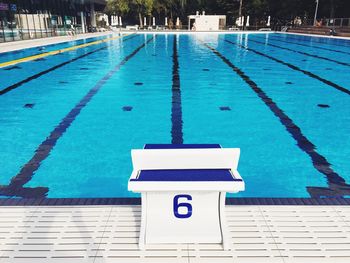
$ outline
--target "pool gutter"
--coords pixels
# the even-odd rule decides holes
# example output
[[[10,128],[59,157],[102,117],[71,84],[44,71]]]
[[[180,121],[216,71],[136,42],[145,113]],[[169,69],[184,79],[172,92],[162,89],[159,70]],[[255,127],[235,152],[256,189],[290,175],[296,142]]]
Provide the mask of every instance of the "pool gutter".
[[[35,199],[13,198],[0,198],[0,207],[3,206],[76,206],[93,205],[97,206],[104,205],[141,205],[141,198],[41,198]],[[284,205],[305,206],[316,206],[320,205],[327,206],[350,205],[350,198],[230,198],[226,198],[226,205],[264,205],[279,206]]]

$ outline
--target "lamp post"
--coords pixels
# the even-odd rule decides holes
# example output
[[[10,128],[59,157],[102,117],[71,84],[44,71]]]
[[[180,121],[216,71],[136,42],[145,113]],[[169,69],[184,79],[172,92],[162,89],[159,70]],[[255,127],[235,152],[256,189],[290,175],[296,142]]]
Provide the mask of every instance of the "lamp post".
[[[243,16],[242,15],[242,0],[240,0],[239,11],[239,17]]]
[[[315,26],[316,25],[317,15],[319,3],[319,0],[316,0],[316,7],[315,12],[313,25]]]
[[[240,25],[243,29],[244,26],[244,18],[242,16],[242,4],[243,0],[239,0],[240,2],[239,7],[239,11]]]

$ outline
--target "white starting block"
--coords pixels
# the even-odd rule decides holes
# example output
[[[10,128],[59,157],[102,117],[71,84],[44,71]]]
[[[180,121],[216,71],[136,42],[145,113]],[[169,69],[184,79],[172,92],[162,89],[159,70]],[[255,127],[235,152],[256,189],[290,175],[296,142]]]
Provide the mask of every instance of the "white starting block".
[[[237,171],[240,149],[224,149],[217,145],[146,145],[144,149],[132,150],[133,171],[129,180],[128,187],[130,191],[141,193],[142,207],[141,225],[139,241],[139,248],[143,250],[147,244],[196,243],[222,243],[225,250],[230,249],[230,245],[225,215],[225,198],[226,192],[236,193],[244,190],[244,182]]]

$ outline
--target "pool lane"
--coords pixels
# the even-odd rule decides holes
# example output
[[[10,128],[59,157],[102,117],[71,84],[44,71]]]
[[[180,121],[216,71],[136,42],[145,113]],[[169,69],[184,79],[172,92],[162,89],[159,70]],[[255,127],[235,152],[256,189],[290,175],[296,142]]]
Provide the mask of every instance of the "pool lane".
[[[35,189],[30,189],[33,191],[23,190],[23,186],[32,179],[32,177],[39,168],[41,164],[48,156],[58,141],[63,135],[81,111],[90,101],[110,78],[124,65],[152,40],[154,38],[150,38],[143,44],[136,48],[133,52],[128,55],[117,65],[92,87],[89,91],[80,101],[62,120],[58,125],[43,142],[39,145],[30,161],[25,164],[17,175],[11,179],[11,183],[7,186],[0,186],[0,194],[5,195],[10,195],[33,198],[42,197],[46,195],[43,191],[44,187],[40,187],[40,192]]]
[[[266,196],[273,197],[289,197],[294,196],[309,197],[306,187],[311,185],[322,186],[327,186],[327,182],[319,172],[315,170],[308,156],[303,153],[295,144],[294,140],[288,133],[278,119],[266,106],[244,80],[223,63],[212,51],[201,45],[201,41],[211,43],[214,47],[220,43],[213,37],[197,36],[180,36],[179,54],[182,100],[184,143],[219,143],[224,147],[238,147],[242,149],[239,167],[240,172],[244,178],[246,185],[246,191],[233,195],[243,197],[262,197]],[[234,54],[237,59],[243,59]],[[300,187],[295,187],[296,183]]]
[[[73,62],[63,67],[59,70],[51,72],[36,79],[28,83],[24,84],[23,89],[17,89],[0,97],[0,122],[3,126],[0,130],[0,149],[1,170],[0,173],[0,184],[4,185],[8,184],[11,178],[16,175],[23,165],[30,160],[35,150],[65,116],[81,99],[91,88],[91,83],[96,83],[119,63],[125,56],[144,42],[143,37],[139,36],[125,43],[119,39],[109,44],[107,49],[93,54],[78,61]]]
[[[172,110],[171,114],[172,126],[171,132],[172,136],[172,144],[183,144],[183,134],[182,129],[183,125],[182,114],[182,104],[181,93],[180,80],[179,71],[178,52],[177,43],[178,39],[177,35],[174,35],[173,40],[173,53],[172,86]]]
[[[333,48],[319,47],[321,46],[314,45],[310,43],[308,44],[303,44],[284,37],[283,40],[281,37],[274,35],[268,35],[268,42],[274,41],[276,43],[286,43],[290,45],[306,47],[310,52],[319,52],[319,50],[322,50],[322,53],[326,51],[328,52],[325,54],[329,54],[328,51],[338,53],[349,55],[350,55],[350,52],[345,51],[341,50],[337,50]],[[255,36],[260,39],[266,40],[266,36]]]
[[[98,46],[95,50],[90,51],[86,51],[88,47],[84,48],[86,50],[82,52],[78,52],[71,58],[69,53],[68,61],[66,60],[57,64],[56,65],[57,61],[61,61],[68,58],[67,56],[63,56],[63,53],[59,53],[50,56],[56,56],[60,55],[59,59],[53,58],[43,58],[32,60],[35,64],[26,62],[27,63],[9,67],[0,68],[0,75],[5,75],[8,77],[1,82],[0,91],[0,96],[14,89],[19,87],[25,83],[37,78],[52,71],[62,67],[70,63],[78,60],[99,51],[106,49],[109,45],[104,45],[105,42],[100,42]],[[132,36],[123,36],[123,41],[127,41],[137,35]],[[112,40],[115,40],[122,37],[117,37]],[[50,65],[54,65],[51,67],[46,67]],[[18,79],[22,79],[21,81],[18,81]],[[12,83],[9,86],[8,83]],[[30,65],[25,65],[28,63]],[[29,76],[25,77],[27,74]]]
[[[348,188],[350,194],[350,185],[346,184],[344,179],[336,172],[332,168],[330,164],[326,158],[322,155],[318,153],[315,146],[303,133],[300,128],[293,121],[288,115],[286,115],[280,107],[248,76],[238,67],[231,62],[224,56],[214,48],[207,44],[203,44],[208,48],[215,54],[228,66],[244,80],[249,86],[253,90],[280,121],[284,125],[286,129],[295,140],[297,143],[298,147],[308,155],[309,155],[315,169],[321,173],[326,176],[329,185],[338,185],[341,187]],[[340,197],[344,194],[342,192],[338,193],[334,192],[332,197]]]
[[[334,38],[328,37],[318,37],[315,35],[311,36],[307,36],[294,34],[283,34],[279,33],[275,36],[288,39],[296,41],[307,42],[312,44],[313,45],[329,46],[334,48],[334,46],[337,46],[339,50],[340,49],[345,50],[343,51],[348,51],[350,47],[350,41],[348,40]]]
[[[315,54],[308,53],[303,51],[299,51],[299,50],[286,47],[284,47],[274,44],[268,42],[270,41],[264,42],[260,41],[250,38],[249,41],[254,43],[261,44],[267,46],[275,47],[276,48],[285,50],[303,55],[314,58],[322,60],[328,61],[344,66],[350,66],[350,64],[348,63],[336,60]]]
[[[274,57],[275,58],[283,61],[293,65],[299,68],[312,73],[326,80],[327,80],[347,89],[350,89],[349,83],[347,79],[342,76],[350,74],[350,69],[348,66],[338,65],[333,62],[327,61],[323,61],[310,57],[305,56],[301,54],[294,53],[278,49],[273,47],[265,46],[249,41],[250,38],[255,39],[255,34],[242,36],[243,38],[247,38],[247,42],[249,48],[256,50]],[[330,55],[326,55],[323,53],[323,57],[332,57],[333,60],[338,60],[343,62],[350,63],[350,57],[345,55],[340,54]],[[268,36],[266,36],[266,42],[268,42]],[[287,44],[285,47],[289,47]],[[304,50],[301,47],[300,50]]]
[[[288,51],[281,49],[260,44],[249,40],[251,36],[254,41],[256,35],[247,35],[242,37],[247,39],[247,46],[255,50],[269,55],[284,62],[292,65],[302,70],[309,72],[318,77],[335,84],[346,89],[350,90],[349,82],[343,76],[350,73],[350,68],[346,65],[341,65],[342,62],[349,64],[350,62],[350,57],[345,55],[339,54],[333,55],[327,54],[329,55],[323,54],[322,57],[326,58],[321,60],[321,59],[314,57],[308,56],[295,52]],[[327,61],[326,57],[331,57],[334,61],[338,60],[341,63],[336,63],[332,61]],[[286,49],[291,46],[285,45]],[[303,49],[301,48],[298,50],[303,51]],[[268,40],[264,42],[268,43]],[[265,38],[268,39],[268,36]]]
[[[344,87],[323,77],[312,72],[301,68],[284,60],[280,59],[275,56],[273,56],[267,55],[276,50],[270,51],[272,50],[263,50],[264,52],[261,51],[250,47],[247,46],[249,45],[243,45],[239,43],[226,39],[224,41],[232,45],[236,45],[239,47],[247,50],[253,52],[258,55],[269,59],[286,66],[291,69],[297,71],[298,71],[310,77],[318,80],[326,84],[331,87],[336,89],[348,95],[350,95],[350,90],[346,87]],[[282,57],[287,60],[288,60],[287,56]],[[324,75],[324,71],[321,71],[321,74]],[[347,80],[345,81],[341,81],[340,79],[340,82],[347,82]],[[277,52],[273,53],[277,55]],[[338,77],[336,81],[339,81]]]
[[[234,63],[239,64],[243,71],[255,81],[283,110],[301,129],[307,138],[315,144],[319,153],[326,157],[332,168],[338,172],[345,180],[348,184],[350,181],[350,172],[349,157],[346,149],[350,148],[350,141],[348,135],[350,128],[350,110],[348,106],[350,103],[350,97],[343,94],[335,90],[330,90],[325,84],[321,84],[316,80],[302,75],[297,71],[286,70],[282,63],[276,63],[268,58],[262,59],[263,57],[246,49],[233,46],[226,42],[222,42],[217,49]]]
[[[173,51],[173,36],[167,36],[161,35],[151,42],[109,79],[98,93],[80,113],[70,127],[57,143],[48,157],[42,164],[31,181],[25,187],[32,187],[45,186],[49,188],[48,197],[86,197],[90,196],[99,197],[129,197],[137,195],[127,191],[127,181],[132,169],[130,157],[130,150],[134,148],[142,148],[146,142],[171,143],[171,119]]]

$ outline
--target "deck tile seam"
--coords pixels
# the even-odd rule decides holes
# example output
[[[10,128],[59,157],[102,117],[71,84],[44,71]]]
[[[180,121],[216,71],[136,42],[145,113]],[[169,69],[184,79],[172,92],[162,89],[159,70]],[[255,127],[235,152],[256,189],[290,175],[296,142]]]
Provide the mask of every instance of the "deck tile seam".
[[[107,219],[107,220],[104,225],[103,232],[101,236],[100,241],[97,248],[96,253],[95,251],[95,256],[93,258],[93,263],[95,263],[96,258],[98,253],[99,253],[99,250],[101,246],[101,244],[103,240],[104,235],[106,231],[107,226],[109,222],[112,212],[114,207],[112,206],[111,205],[110,209]]]
[[[283,262],[284,263],[286,263],[283,256],[282,255],[282,254],[279,247],[273,234],[271,231],[270,225],[268,223],[263,212],[264,211],[262,211],[260,206],[258,206],[259,211],[264,220],[266,226],[270,235],[274,242],[274,244]]]
[[[190,258],[189,245],[189,244],[186,245],[187,251],[187,263],[190,263],[191,262]]]
[[[336,208],[332,206],[333,211],[337,214],[337,216],[349,229],[350,231],[350,223],[346,222],[348,221],[343,219],[345,218],[338,212]],[[350,218],[349,219],[350,221]]]
[[[30,208],[30,215],[28,219],[29,220],[26,220],[25,224],[22,225],[27,226],[31,224],[31,219],[33,219],[37,212],[40,207],[39,206],[35,206],[33,210],[32,207],[28,208],[29,210]],[[4,262],[2,261],[1,260],[2,259],[6,259],[2,257],[5,255],[6,251],[2,251],[2,252],[0,257],[0,262]],[[16,230],[18,227],[18,226],[14,228],[11,232],[16,231]],[[14,217],[16,218],[16,214]],[[5,260],[4,263],[6,262]]]
[[[89,234],[89,239],[93,239],[92,240],[92,242],[88,241],[90,243],[85,246],[86,248],[86,252],[85,256],[90,260],[94,260],[95,256],[92,256],[94,247],[97,245],[97,249],[101,241],[102,243],[102,237],[104,229],[105,230],[104,226],[108,223],[106,222],[105,221],[106,213],[110,214],[111,207],[105,208],[107,207],[102,206],[95,211],[94,209],[94,212],[99,212],[98,218],[96,223],[96,227],[93,232],[93,234]],[[73,216],[79,215],[83,213],[80,209],[76,211],[70,209],[66,211],[70,213],[71,223],[74,223],[75,225],[79,225],[79,222],[75,222]],[[89,220],[83,219],[80,221],[84,223],[89,222]],[[100,242],[93,242],[94,239],[98,240],[100,237]],[[83,238],[81,236],[78,240],[84,242]],[[99,232],[98,228],[103,228],[102,232]],[[68,226],[65,226],[64,229],[68,229]],[[90,211],[86,211],[90,214],[92,212]],[[67,207],[61,207],[65,209]],[[88,254],[91,253],[91,256]]]
[[[296,214],[298,214],[302,221],[303,225],[304,226],[300,226],[306,229],[308,232],[311,240],[307,243],[304,244],[315,246],[319,249],[320,253],[324,253],[326,250],[327,245],[326,244],[322,244],[321,241],[322,241],[319,236],[315,236],[316,232],[314,230],[314,226],[310,226],[310,222],[304,220],[306,211],[302,211],[298,209],[295,209]],[[281,246],[285,247],[290,245],[291,241],[287,240],[291,238],[285,236],[285,234],[281,234],[283,235],[279,235],[278,239],[280,240]],[[291,257],[296,257],[293,255],[296,248],[285,248],[286,253],[291,253]],[[323,210],[318,213],[323,213],[328,215],[332,211]],[[305,248],[306,251],[312,251],[316,248]],[[299,242],[304,243],[304,241],[297,241],[300,240],[296,238],[294,242]],[[331,214],[331,218],[336,218],[336,216],[332,215]],[[274,228],[279,227],[274,225]],[[312,244],[308,243],[312,242]],[[327,257],[329,256],[325,256],[323,257]]]

